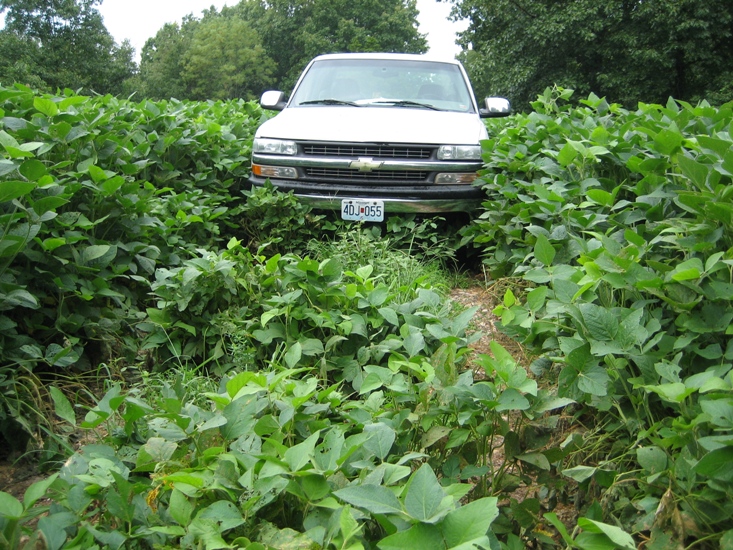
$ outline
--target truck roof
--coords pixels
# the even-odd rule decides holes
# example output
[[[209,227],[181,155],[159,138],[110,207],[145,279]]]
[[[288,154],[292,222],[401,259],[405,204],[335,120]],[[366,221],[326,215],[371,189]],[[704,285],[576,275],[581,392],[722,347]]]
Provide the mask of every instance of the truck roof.
[[[459,61],[447,57],[429,53],[425,54],[388,53],[370,52],[365,52],[363,53],[342,53],[324,54],[316,57],[313,61],[319,60],[340,59],[366,59],[389,60],[432,61],[460,65]]]

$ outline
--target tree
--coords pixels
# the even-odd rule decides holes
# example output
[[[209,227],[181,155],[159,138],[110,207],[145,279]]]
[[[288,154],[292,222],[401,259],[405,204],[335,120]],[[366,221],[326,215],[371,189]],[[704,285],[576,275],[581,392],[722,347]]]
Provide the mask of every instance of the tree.
[[[117,93],[122,89],[123,81],[133,75],[136,69],[133,59],[133,50],[128,41],[118,46],[105,27],[101,16],[95,6],[102,0],[0,0],[0,12],[5,12],[6,26],[0,33],[0,41],[9,55],[0,66],[4,70],[0,75],[3,81],[18,78],[26,78],[51,88],[83,88],[102,93]],[[26,69],[31,72],[24,75]]]
[[[219,14],[214,7],[204,11],[201,20],[189,15],[180,26],[167,24],[143,48],[140,70],[142,93],[154,98],[208,99],[258,96],[270,86],[289,90],[309,60],[318,54],[355,51],[424,52],[427,48],[425,37],[417,32],[417,10],[415,0],[365,0],[361,2],[345,0],[243,0],[235,6],[223,8]]]
[[[347,0],[242,0],[237,6],[222,9],[222,14],[239,17],[249,22],[261,35],[266,53],[276,62],[275,80],[279,89],[290,89],[309,60],[320,54],[342,52],[375,51],[413,53],[421,53],[427,51],[427,43],[424,35],[418,32],[416,0],[365,0],[358,2]]]
[[[252,99],[260,94],[271,82],[271,76],[275,68],[274,63],[265,52],[258,33],[243,20],[235,18],[218,17],[203,20],[197,28],[185,57],[182,77],[188,88],[190,97],[194,99],[224,99],[238,97]]]
[[[454,17],[467,19],[470,27],[458,38],[463,50],[461,57],[480,95],[507,95],[519,108],[523,108],[548,86],[555,84],[577,90],[581,96],[591,92],[632,107],[638,102],[665,102],[669,96],[693,102],[705,97],[716,103],[732,99],[731,77],[733,73],[733,4],[727,0],[603,0],[454,0]]]
[[[255,98],[271,83],[271,76],[275,67],[273,62],[266,54],[258,33],[246,22],[240,18],[222,16],[213,8],[205,11],[201,20],[191,15],[186,16],[181,24],[167,24],[152,38],[147,41],[142,52],[140,70],[143,94],[153,98],[204,99]]]
[[[46,84],[39,75],[43,72],[39,64],[41,57],[40,47],[34,41],[15,32],[3,30],[0,34],[0,84],[7,85],[17,82],[34,88],[44,88]]]
[[[189,94],[183,79],[184,63],[184,57],[190,47],[194,32],[200,22],[192,16],[187,16],[180,26],[176,23],[164,25],[155,35],[147,41],[141,52],[140,75],[141,87],[140,92],[147,97],[158,99],[175,97],[181,99],[186,99]]]

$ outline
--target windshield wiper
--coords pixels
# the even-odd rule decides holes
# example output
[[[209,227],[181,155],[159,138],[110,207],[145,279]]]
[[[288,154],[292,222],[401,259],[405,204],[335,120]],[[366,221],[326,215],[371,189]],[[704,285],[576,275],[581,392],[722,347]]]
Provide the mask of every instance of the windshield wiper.
[[[361,107],[361,105],[351,101],[340,100],[331,98],[326,99],[310,100],[299,103],[299,105],[314,105],[318,104],[323,105],[346,105],[350,106]]]
[[[442,109],[430,104],[404,100],[394,101],[389,100],[385,101],[375,101],[370,104],[384,104],[391,105],[399,107],[416,107],[425,108],[433,110],[442,111]]]

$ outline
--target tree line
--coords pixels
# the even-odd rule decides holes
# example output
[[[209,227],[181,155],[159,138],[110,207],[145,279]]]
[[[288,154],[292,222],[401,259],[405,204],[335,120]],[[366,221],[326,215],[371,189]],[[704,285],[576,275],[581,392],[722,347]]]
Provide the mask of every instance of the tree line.
[[[102,0],[0,0],[0,11],[5,17],[5,26],[0,33],[0,84],[7,85],[17,82],[31,87],[50,91],[66,88],[92,90],[102,93],[118,94],[124,92],[124,83],[134,75],[137,69],[134,59],[134,50],[128,40],[118,45],[104,25],[103,19],[96,7]]]
[[[20,82],[38,88],[82,88],[99,93],[123,94],[158,99],[171,98],[200,100],[256,97],[267,88],[287,89],[293,85],[297,76],[311,58],[321,53],[368,51],[423,53],[428,49],[425,36],[419,33],[415,0],[249,0],[243,0],[234,6],[204,10],[199,18],[190,14],[180,23],[167,23],[143,46],[139,66],[133,62],[134,52],[129,43],[116,44],[105,27],[97,7],[103,0],[0,0],[0,9],[5,13],[6,25],[0,33],[0,83]]]
[[[428,50],[425,36],[418,31],[416,0],[242,0],[234,6],[207,10],[163,26],[143,47],[139,64],[128,41],[117,44],[107,30],[97,8],[103,0],[0,0],[6,23],[0,34],[0,84],[18,83],[51,91],[62,88],[158,99],[175,98],[196,100],[258,97],[266,88],[289,90],[305,64],[318,53],[374,51],[422,53]],[[457,37],[462,50],[459,55],[472,80],[477,96],[503,95],[522,111],[548,86],[556,85],[577,90],[576,98],[592,93],[633,108],[637,102],[665,102],[668,97],[694,102],[704,98],[716,105],[733,99],[733,3],[728,0],[521,0],[452,0],[454,18],[468,20],[468,28]]]
[[[469,21],[468,29],[460,35],[461,58],[472,78],[477,94],[505,95],[523,108],[548,86],[555,84],[576,90],[576,96],[585,97],[591,92],[634,109],[638,102],[663,103],[670,97],[695,103],[703,98],[717,105],[733,99],[733,1],[724,0],[453,0],[453,17]]]

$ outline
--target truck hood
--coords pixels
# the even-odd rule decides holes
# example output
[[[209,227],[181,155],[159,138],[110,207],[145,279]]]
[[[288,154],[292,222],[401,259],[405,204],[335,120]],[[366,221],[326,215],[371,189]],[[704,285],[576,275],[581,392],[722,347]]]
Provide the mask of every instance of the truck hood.
[[[303,141],[403,143],[424,144],[476,144],[487,137],[487,130],[481,119],[475,114],[395,107],[313,106],[287,108],[260,126],[256,133],[256,137]]]

